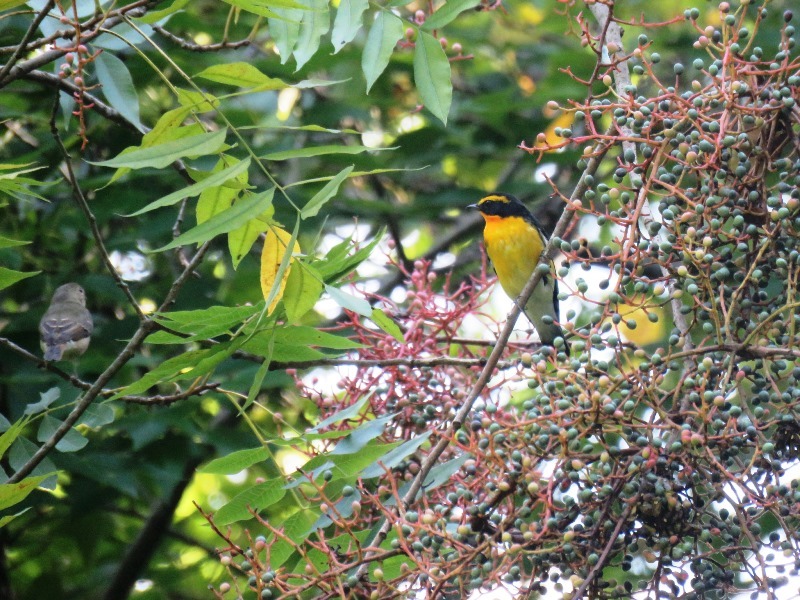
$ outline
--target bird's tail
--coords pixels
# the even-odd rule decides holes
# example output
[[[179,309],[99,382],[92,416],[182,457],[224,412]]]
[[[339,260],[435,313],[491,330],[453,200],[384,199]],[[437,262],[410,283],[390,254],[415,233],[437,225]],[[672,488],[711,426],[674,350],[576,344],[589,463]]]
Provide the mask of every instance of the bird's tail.
[[[44,361],[57,361],[61,359],[62,355],[62,350],[61,346],[56,344],[57,345],[47,346],[44,355]]]
[[[536,287],[526,305],[524,312],[535,328],[543,344],[553,346],[556,338],[562,338],[564,342],[564,350],[568,357],[570,353],[570,346],[562,329],[558,324],[559,318],[558,290],[557,281],[551,276],[545,276]]]
[[[549,324],[544,323],[541,319],[535,321],[531,319],[539,335],[541,340],[544,345],[555,346],[555,342],[556,338],[562,338],[564,343],[564,350],[567,356],[570,356],[570,345],[566,338],[564,331],[557,323],[551,321]]]

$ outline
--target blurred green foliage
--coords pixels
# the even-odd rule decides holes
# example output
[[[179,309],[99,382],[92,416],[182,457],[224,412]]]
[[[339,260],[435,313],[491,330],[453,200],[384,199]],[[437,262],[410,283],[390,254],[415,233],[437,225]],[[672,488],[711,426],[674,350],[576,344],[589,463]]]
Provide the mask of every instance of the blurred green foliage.
[[[264,161],[270,175],[252,169],[249,183],[261,192],[277,180],[297,207],[305,206],[329,178],[352,164],[355,172],[385,171],[349,179],[317,215],[302,222],[298,238],[305,253],[314,254],[321,241],[346,238],[354,223],[366,226],[361,242],[387,228],[408,259],[459,249],[479,233],[480,225],[460,211],[487,191],[501,189],[525,200],[551,229],[562,207],[548,184],[535,175],[541,164],[516,147],[549,128],[557,115],[545,107],[550,100],[562,105],[585,98],[588,91],[565,72],[588,79],[596,58],[573,34],[580,3],[511,0],[491,11],[468,9],[438,32],[451,63],[453,90],[447,125],[422,106],[414,80],[413,50],[398,46],[368,95],[362,68],[366,29],[334,54],[330,34],[322,36],[322,47],[301,66],[276,52],[275,33],[281,21],[230,10],[241,3],[198,0],[187,3],[158,26],[197,45],[252,38],[253,44],[210,52],[191,51],[155,30],[132,46],[108,35],[88,49],[114,55],[126,67],[138,98],[141,123],[150,127],[177,104],[175,88],[190,89],[182,74],[218,98],[228,125],[242,134],[241,142],[229,136],[230,152],[243,159],[245,141],[256,157],[326,145],[392,149]],[[6,575],[17,598],[100,598],[146,522],[186,479],[192,481],[154,539],[155,555],[135,578],[143,580],[133,598],[204,598],[222,570],[212,552],[219,541],[190,502],[217,509],[238,492],[238,481],[193,473],[202,461],[254,446],[253,433],[223,394],[213,391],[166,406],[144,406],[118,401],[101,404],[113,411],[113,422],[78,428],[90,443],[77,453],[52,451],[36,473],[60,472],[56,489],[34,492],[13,509],[27,511],[0,530]],[[40,184],[0,190],[0,236],[28,244],[0,247],[0,266],[34,275],[0,291],[0,335],[37,354],[38,322],[55,287],[72,280],[84,286],[96,326],[90,350],[74,368],[79,378],[90,382],[120,353],[139,321],[103,265],[87,223],[63,177],[63,159],[50,131],[51,113],[59,99],[52,84],[22,76],[0,88],[0,121],[6,125],[0,145],[0,163],[40,168],[25,175]],[[175,169],[137,169],[112,182],[112,170],[93,165],[141,143],[141,134],[87,107],[84,149],[74,107],[64,100],[55,120],[109,252],[133,253],[147,264],[140,280],[129,283],[139,303],[158,305],[182,267],[172,252],[148,253],[170,242],[177,211],[163,208],[134,219],[125,216],[188,184]],[[258,255],[254,249],[234,270],[222,236],[180,292],[171,309],[184,311],[261,301]],[[0,411],[10,424],[21,418],[27,406],[55,387],[60,394],[49,410],[62,419],[79,393],[75,387],[5,346],[0,346]],[[279,430],[273,411],[300,431],[315,421],[316,407],[296,395],[293,378],[275,369],[264,376],[250,417],[264,436]],[[290,83],[321,79],[331,84],[236,95],[233,87],[197,77],[205,68],[247,62],[266,76]],[[696,56],[688,25],[681,22],[652,33],[666,73],[676,61],[689,65]],[[169,345],[148,344],[111,380],[109,387],[127,386],[175,354]],[[665,3],[637,0],[621,3],[619,17],[656,22],[671,19],[693,4],[687,0]],[[32,14],[20,6],[0,14],[1,63],[31,24]],[[248,361],[227,361],[214,374],[225,388],[247,394],[260,365]],[[1,463],[8,476],[31,454],[38,427],[30,425]],[[556,169],[554,178],[568,189],[577,177],[575,149],[545,157]],[[284,196],[276,193],[273,218],[291,232],[297,213]],[[392,2],[398,16],[408,22],[425,4]],[[87,90],[114,106],[113,98],[95,86],[95,67],[88,63]],[[217,159],[208,155],[185,163],[190,170],[211,171]],[[199,114],[199,123],[215,130],[225,125],[214,112]],[[62,59],[40,66],[47,73],[58,73]],[[273,464],[247,477],[278,475]],[[319,326],[325,318],[310,313],[304,322]],[[456,265],[461,276],[475,268],[475,262]],[[195,225],[194,210],[188,209],[184,230]],[[717,12],[709,2],[699,2],[701,11]],[[149,10],[166,9],[171,3],[154,2]],[[95,3],[77,2],[90,15]],[[402,246],[417,231],[419,240]]]

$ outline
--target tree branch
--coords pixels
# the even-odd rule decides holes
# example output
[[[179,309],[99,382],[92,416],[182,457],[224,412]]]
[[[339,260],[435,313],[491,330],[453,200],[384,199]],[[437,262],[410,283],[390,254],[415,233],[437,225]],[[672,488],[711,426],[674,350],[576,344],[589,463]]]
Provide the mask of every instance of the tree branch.
[[[28,29],[10,57],[0,70],[0,82],[2,82],[9,72],[14,66],[25,51],[28,43],[35,33],[41,23],[55,4],[55,0],[48,0],[48,2],[36,16],[31,23]]]
[[[129,545],[126,553],[120,562],[109,586],[103,596],[104,600],[124,600],[129,598],[131,589],[151,559],[158,547],[161,539],[168,531],[175,511],[187,487],[191,481],[196,468],[206,457],[204,453],[198,452],[196,456],[189,459],[185,465],[181,478],[172,490],[169,496],[156,504],[134,541]]]

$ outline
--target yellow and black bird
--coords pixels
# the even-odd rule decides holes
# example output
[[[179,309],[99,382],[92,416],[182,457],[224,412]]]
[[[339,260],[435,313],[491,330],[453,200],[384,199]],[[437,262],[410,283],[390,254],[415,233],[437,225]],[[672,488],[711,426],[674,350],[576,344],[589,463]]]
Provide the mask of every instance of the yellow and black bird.
[[[75,283],[67,283],[56,289],[48,309],[40,321],[39,328],[41,336],[41,346],[44,353],[44,360],[49,361],[69,360],[81,355],[85,352],[88,347],[93,329],[93,320],[90,312],[86,307],[86,297],[83,288]]]
[[[516,300],[530,278],[547,243],[547,239],[540,224],[530,211],[513,195],[502,193],[494,193],[482,198],[479,202],[468,207],[478,209],[485,221],[484,236],[485,246],[501,285],[508,296]],[[563,338],[566,355],[571,351],[559,323],[558,283],[552,271],[553,267],[551,262],[551,273],[542,277],[523,309],[525,314],[537,331],[543,344],[553,346],[556,338]]]

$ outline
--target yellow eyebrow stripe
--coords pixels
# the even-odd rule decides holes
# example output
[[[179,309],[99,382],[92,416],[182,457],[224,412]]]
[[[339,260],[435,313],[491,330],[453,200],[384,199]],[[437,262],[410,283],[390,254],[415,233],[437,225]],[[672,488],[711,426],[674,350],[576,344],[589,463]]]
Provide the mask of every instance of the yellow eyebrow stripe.
[[[499,202],[508,203],[509,201],[508,197],[497,195],[490,195],[483,198],[479,201],[479,204],[492,201]]]

